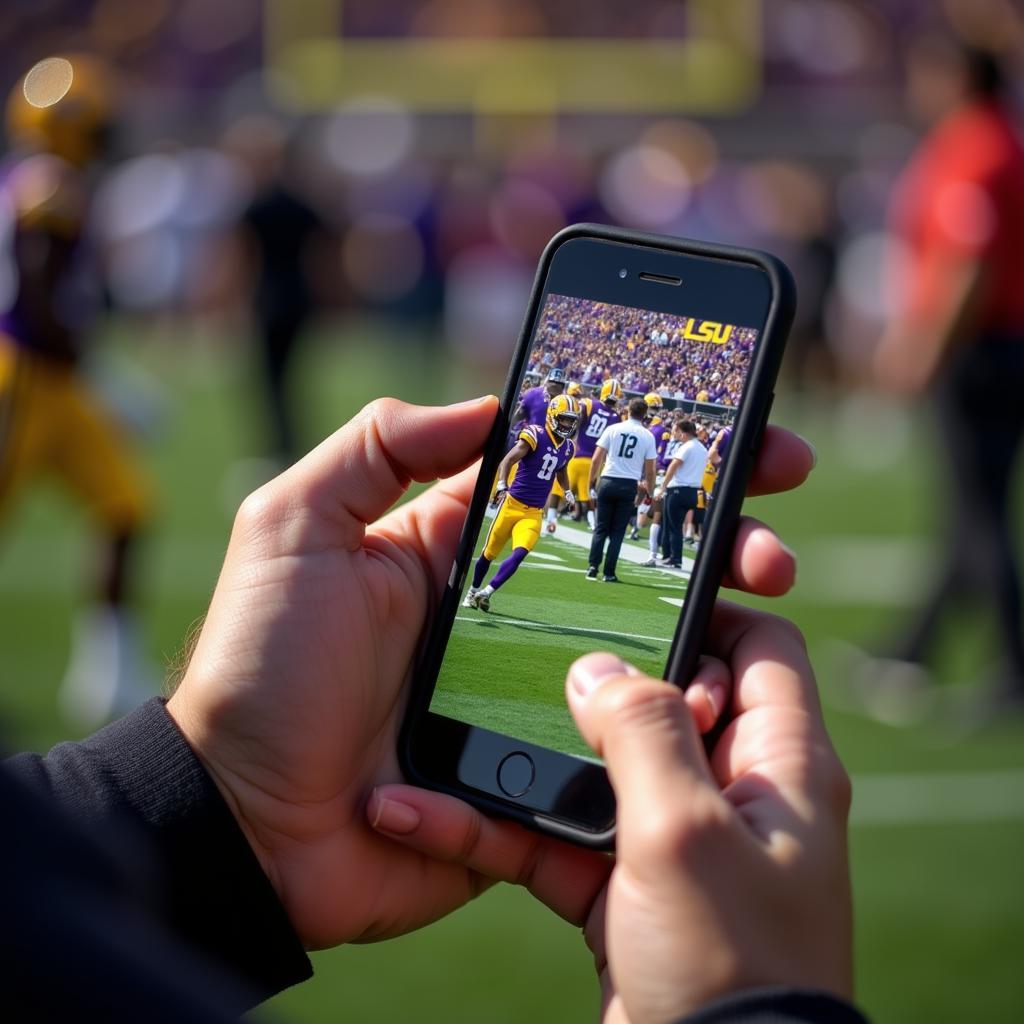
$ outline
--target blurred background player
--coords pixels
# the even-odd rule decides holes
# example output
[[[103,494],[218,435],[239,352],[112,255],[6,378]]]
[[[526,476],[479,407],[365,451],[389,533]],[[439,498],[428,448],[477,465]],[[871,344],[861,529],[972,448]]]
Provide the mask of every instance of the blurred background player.
[[[572,439],[579,422],[579,408],[576,399],[566,395],[558,395],[550,400],[544,425],[528,424],[520,431],[517,442],[500,463],[494,503],[499,505],[498,512],[487,534],[482,552],[475,565],[472,583],[463,602],[464,606],[488,612],[492,595],[513,575],[539,540],[543,511],[556,478],[564,490],[566,500],[571,506],[574,500],[565,468],[575,453],[575,443]],[[489,567],[511,538],[513,552],[502,562],[489,585],[481,586]],[[508,481],[513,467],[517,469],[510,485]]]
[[[616,408],[623,394],[620,382],[615,379],[608,379],[602,385],[599,398],[580,398],[580,421],[576,437],[576,456],[569,462],[568,471],[569,485],[576,499],[576,508],[571,517],[578,522],[585,516],[588,527],[593,532],[596,522],[595,513],[591,506],[590,479],[591,466],[597,441],[608,425],[617,419]]]
[[[1024,431],[1024,263],[1020,257],[1024,228],[1024,150],[1006,98],[1004,73],[994,56],[944,36],[928,36],[911,49],[906,89],[912,113],[931,127],[895,188],[890,214],[892,232],[906,259],[898,311],[876,352],[875,369],[880,385],[906,395],[928,393],[934,403],[947,476],[944,501],[943,564],[930,594],[904,634],[891,648],[890,673],[873,672],[878,685],[924,681],[918,668],[931,656],[944,613],[959,601],[975,608],[980,598],[996,618],[1003,657],[997,682],[997,703],[1024,709],[1024,642],[1021,619],[1021,582],[1010,524],[1011,482]]]
[[[619,583],[616,573],[618,557],[630,517],[635,509],[638,492],[653,493],[655,486],[655,469],[656,455],[654,437],[644,424],[648,406],[638,398],[630,401],[627,408],[628,418],[608,426],[598,440],[591,468],[591,486],[598,498],[596,525],[589,554],[588,580],[596,580],[604,562],[603,582]]]
[[[91,207],[92,166],[102,154],[110,120],[111,83],[106,69],[92,57],[49,58],[36,64],[11,92],[6,111],[7,133],[15,152],[4,168],[0,201],[10,215],[9,228],[2,240],[4,258],[16,268],[15,293],[0,323],[0,501],[5,511],[20,488],[43,474],[54,475],[84,504],[99,533],[100,567],[90,606],[79,615],[60,698],[64,712],[82,725],[93,725],[138,703],[151,693],[151,675],[141,657],[137,633],[129,607],[132,556],[149,517],[149,498],[139,471],[116,424],[86,384],[81,372],[90,330],[103,301],[100,265],[88,233]]]
[[[268,440],[272,456],[282,469],[306,449],[299,439],[295,400],[291,393],[291,376],[298,345],[316,307],[311,277],[314,245],[326,234],[321,217],[292,184],[289,169],[290,150],[293,143],[283,120],[265,115],[246,118],[233,126],[226,143],[230,151],[244,162],[255,194],[240,219],[248,277],[254,281],[251,297],[261,373],[269,416]]]

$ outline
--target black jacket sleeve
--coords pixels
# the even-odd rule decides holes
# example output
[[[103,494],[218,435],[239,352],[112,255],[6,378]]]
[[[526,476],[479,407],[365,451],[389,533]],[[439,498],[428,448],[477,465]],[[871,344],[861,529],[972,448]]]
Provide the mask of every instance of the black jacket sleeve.
[[[37,994],[59,999],[64,985],[80,1020],[85,998],[106,1006],[104,992],[120,990],[129,1002],[96,1014],[111,1020],[216,1020],[216,1013],[236,1014],[311,974],[311,966],[274,891],[224,801],[159,700],[154,700],[80,743],[61,743],[46,755],[20,754],[8,760],[0,777],[0,805],[5,823],[16,823],[9,840],[2,842],[4,905],[14,908],[6,941],[24,926],[17,959],[26,961],[25,970],[43,970],[51,980],[51,989]],[[81,965],[81,973],[67,971],[70,963]]]
[[[868,1024],[867,1019],[852,1005],[828,993],[818,991],[783,988],[768,988],[748,991],[725,997],[684,1018],[679,1024]]]

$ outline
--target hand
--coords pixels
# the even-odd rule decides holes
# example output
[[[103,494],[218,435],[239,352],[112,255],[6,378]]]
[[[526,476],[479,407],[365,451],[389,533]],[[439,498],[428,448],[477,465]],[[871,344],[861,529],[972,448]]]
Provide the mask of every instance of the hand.
[[[726,664],[734,682],[727,725],[708,762],[684,696],[673,686],[647,678],[610,655],[590,655],[573,665],[567,686],[568,702],[583,735],[605,762],[619,802],[617,860],[607,887],[587,922],[586,934],[602,977],[606,1021],[652,1022],[677,1020],[723,995],[757,987],[791,986],[824,990],[846,997],[852,996],[852,932],[846,840],[850,785],[827,735],[802,637],[784,620],[723,604],[718,606],[707,649]]]
[[[488,819],[464,803],[447,796],[402,785],[378,786],[368,806],[368,817],[379,830],[436,859],[452,861],[493,878],[522,883],[569,920],[580,925],[589,918],[588,934],[598,951],[603,924],[602,885],[612,865],[608,858],[579,851],[499,821]],[[794,557],[772,532],[756,521],[745,517],[739,525],[726,584],[764,595],[783,594],[793,582]],[[792,488],[804,479],[814,463],[813,450],[792,434],[771,426],[767,432],[749,490],[756,495]],[[729,655],[740,689],[733,704],[734,712],[745,694],[790,677],[782,667],[751,661],[753,645],[735,640],[737,629],[723,630],[719,624],[734,621],[722,616],[748,614],[720,610],[711,638],[720,655]],[[725,706],[730,671],[721,660],[707,659],[683,696],[673,689],[669,692],[684,702],[701,731],[709,729]],[[758,713],[734,721],[716,752],[760,741]],[[810,709],[807,733],[789,733],[797,759],[808,736],[817,736],[830,754],[815,705]],[[753,762],[750,769],[743,768],[744,786],[755,787],[758,768],[771,772],[789,765]],[[770,733],[775,724],[795,725],[800,715],[771,715],[759,719]],[[771,626],[791,638],[792,627]],[[684,998],[702,998],[693,989]],[[775,621],[751,615],[758,623]],[[657,683],[659,696],[668,688]],[[719,978],[720,986],[731,981]]]
[[[403,686],[422,627],[448,576],[475,481],[475,470],[466,471],[385,515],[412,479],[426,481],[457,473],[479,455],[498,409],[495,398],[444,408],[418,408],[388,399],[375,402],[301,461],[247,499],[238,513],[224,564],[194,655],[168,710],[220,788],[307,949],[396,935],[432,921],[467,901],[489,884],[472,871],[404,849],[375,833],[365,818],[365,801],[374,784],[400,780],[395,741],[403,704]]]
[[[564,491],[564,498],[567,510],[571,511],[577,502],[573,493],[569,488]]]
[[[500,504],[506,494],[508,485],[503,481],[499,481],[496,485],[494,493],[490,503],[491,508],[497,508]]]
[[[584,888],[594,882],[566,875],[562,904],[590,905],[584,929],[601,979],[605,1024],[652,1024],[678,1020],[722,996],[758,987],[792,986],[852,995],[851,916],[846,841],[850,785],[827,735],[802,637],[787,621],[720,602],[708,638],[708,656],[687,692],[645,676],[610,654],[591,654],[574,663],[567,681],[567,699],[582,734],[605,762],[618,800],[617,855],[606,886],[587,895]],[[511,876],[523,849],[502,852],[491,822],[453,799],[404,787],[386,787],[377,797],[414,806],[421,823],[403,841],[476,867]],[[725,708],[729,723],[708,759],[698,738]],[[558,855],[545,853],[549,874]]]

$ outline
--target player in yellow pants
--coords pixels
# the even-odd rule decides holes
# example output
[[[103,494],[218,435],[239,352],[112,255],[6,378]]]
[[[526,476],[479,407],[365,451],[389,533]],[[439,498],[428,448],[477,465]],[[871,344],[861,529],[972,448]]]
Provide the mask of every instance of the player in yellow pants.
[[[513,548],[524,548],[527,552],[532,551],[540,537],[542,518],[542,509],[528,506],[506,494],[499,510],[492,523],[484,542],[483,555],[489,561],[493,561],[502,551],[511,538]]]
[[[102,269],[90,237],[92,164],[98,157],[110,123],[113,89],[108,70],[95,58],[72,56],[41,60],[16,84],[6,108],[8,140],[15,151],[0,182],[0,208],[9,213],[8,229],[0,234],[0,262],[15,268],[14,285],[4,310],[0,343],[0,511],[7,507],[22,487],[42,475],[56,477],[83,504],[97,528],[101,554],[101,576],[90,605],[79,614],[61,694],[62,708],[86,728],[136,705],[152,692],[153,677],[141,655],[127,594],[132,552],[149,515],[149,493],[115,424],[93,396],[80,370],[100,308]]]

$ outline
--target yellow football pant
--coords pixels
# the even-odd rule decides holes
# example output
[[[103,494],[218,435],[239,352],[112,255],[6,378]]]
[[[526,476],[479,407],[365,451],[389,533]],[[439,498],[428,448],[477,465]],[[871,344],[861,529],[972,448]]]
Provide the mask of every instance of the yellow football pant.
[[[542,509],[529,507],[506,494],[486,536],[482,554],[489,561],[496,559],[511,537],[513,548],[522,547],[531,552],[539,539],[542,521]]]
[[[24,483],[47,472],[61,479],[85,504],[90,513],[110,531],[118,534],[134,531],[148,518],[150,501],[144,481],[116,427],[83,385],[74,369],[25,352],[0,339],[0,514],[4,511]]]

